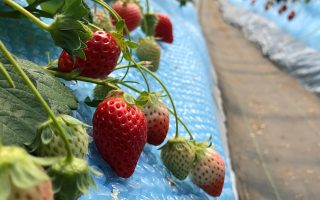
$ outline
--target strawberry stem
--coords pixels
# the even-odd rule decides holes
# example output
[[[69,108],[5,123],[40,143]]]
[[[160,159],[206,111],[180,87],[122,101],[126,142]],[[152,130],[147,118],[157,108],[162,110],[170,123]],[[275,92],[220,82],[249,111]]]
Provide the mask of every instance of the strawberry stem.
[[[3,0],[3,2],[7,4],[13,8],[17,10],[31,20],[35,23],[40,27],[45,30],[49,30],[49,26],[31,13],[27,10],[15,2],[11,0]]]
[[[15,88],[15,85],[12,79],[7,71],[2,64],[1,62],[0,64],[0,74],[2,74],[12,88]]]
[[[111,14],[116,20],[118,22],[123,19],[119,16],[119,15],[113,8],[103,1],[101,0],[92,0],[95,2],[99,4],[110,12]],[[150,92],[150,86],[147,79],[145,75],[141,69],[141,65],[137,64],[135,60],[132,57],[132,62],[136,65],[138,69],[141,74],[142,75],[147,87],[147,91]],[[128,40],[131,41],[130,33],[125,23],[124,27],[125,31],[126,32],[128,36]],[[132,52],[131,48],[130,47],[130,56]]]
[[[146,8],[148,14],[150,11],[149,0],[146,0]]]
[[[194,139],[194,138],[190,130],[189,129],[179,116],[177,116],[178,120],[185,129],[187,132],[189,136],[191,141],[195,140]],[[174,115],[174,113],[171,109],[167,108],[169,112],[173,115]]]
[[[53,122],[59,131],[60,135],[64,142],[66,147],[67,153],[67,161],[72,161],[73,157],[73,153],[70,146],[69,141],[68,141],[65,129],[63,128],[57,120],[54,113],[49,106],[37,89],[27,75],[14,59],[11,54],[4,45],[0,39],[0,49],[5,56],[13,66],[29,88],[38,100]]]
[[[153,72],[146,68],[142,66],[141,67],[142,71],[143,70],[152,76],[161,86],[165,91],[168,96],[169,99],[172,106],[174,115],[176,120],[176,130],[175,137],[177,138],[179,136],[178,129],[178,118],[176,108],[173,100],[169,92],[166,87],[163,83]],[[116,67],[116,71],[117,70],[125,68],[126,67]],[[131,67],[138,68],[138,66],[137,66],[133,66]]]

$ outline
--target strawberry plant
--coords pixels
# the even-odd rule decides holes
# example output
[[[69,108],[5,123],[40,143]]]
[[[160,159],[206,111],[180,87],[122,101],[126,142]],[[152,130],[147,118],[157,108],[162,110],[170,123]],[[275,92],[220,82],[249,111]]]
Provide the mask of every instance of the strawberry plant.
[[[173,26],[169,17],[160,13],[155,14],[150,12],[149,1],[145,1],[147,9],[141,20],[142,10],[140,5],[127,1],[123,2],[117,1],[111,6],[101,0],[91,0],[103,8],[98,15],[96,8],[93,17],[88,6],[81,0],[28,0],[29,6],[23,7],[12,0],[3,1],[14,10],[1,12],[3,16],[19,18],[26,17],[50,34],[56,46],[62,48],[59,58],[45,67],[41,67],[31,62],[12,56],[0,41],[0,81],[0,102],[5,102],[0,111],[5,116],[0,122],[4,129],[0,134],[0,140],[4,146],[0,146],[0,169],[8,164],[5,158],[10,155],[6,149],[11,145],[17,145],[17,159],[9,163],[15,168],[21,167],[20,171],[0,171],[0,182],[4,181],[5,187],[0,186],[0,200],[12,199],[12,195],[36,195],[41,199],[53,199],[50,183],[54,184],[55,199],[70,200],[77,199],[95,185],[92,176],[95,171],[89,167],[84,159],[88,151],[89,138],[86,131],[87,125],[70,116],[72,110],[77,110],[77,99],[57,78],[67,81],[80,81],[96,84],[93,98],[86,98],[87,105],[96,108],[93,118],[93,139],[101,156],[111,167],[119,177],[128,178],[133,174],[140,156],[147,142],[156,146],[165,142],[169,129],[170,113],[175,118],[175,136],[161,147],[161,158],[165,166],[176,178],[183,180],[190,174],[197,174],[196,167],[202,158],[199,149],[203,149],[203,143],[197,143],[188,128],[178,116],[173,99],[168,89],[153,71],[157,71],[160,61],[160,47],[154,40],[173,43]],[[223,182],[210,173],[210,182],[206,182],[205,187],[194,177],[192,181],[211,195],[219,195],[219,191],[212,192],[212,186],[222,188]],[[140,90],[135,87],[136,81],[128,81],[126,77],[130,70],[137,70],[144,79],[144,89]],[[130,32],[140,25],[147,38],[141,38],[138,43],[131,40]],[[152,91],[147,77],[151,78],[161,86],[163,91]],[[189,135],[190,141],[179,135],[179,123],[184,127]],[[125,70],[123,77],[111,77],[110,74],[118,70]],[[25,168],[19,166],[20,160],[28,166],[35,175],[31,176]],[[53,18],[50,24],[44,23],[39,17]],[[121,89],[125,88],[139,95],[137,98]],[[162,100],[163,96],[169,98],[170,106],[165,105]],[[140,62],[136,62],[133,56],[134,49]],[[114,27],[110,28],[109,13]],[[117,65],[124,60],[128,63],[124,65]],[[46,165],[45,171],[40,165]],[[26,179],[31,177],[30,183]],[[38,156],[33,158],[30,154]]]

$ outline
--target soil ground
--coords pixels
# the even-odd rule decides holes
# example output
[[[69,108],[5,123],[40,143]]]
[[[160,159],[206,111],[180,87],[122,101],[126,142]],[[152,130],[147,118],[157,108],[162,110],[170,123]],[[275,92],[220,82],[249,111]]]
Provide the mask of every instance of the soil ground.
[[[254,44],[246,40],[241,32],[224,21],[219,10],[219,2],[215,0],[198,0],[197,5],[200,19],[207,42],[213,64],[217,72],[221,91],[223,92],[224,107],[227,118],[228,142],[231,156],[231,160],[236,177],[237,188],[240,199],[253,200],[275,199],[292,200],[297,199],[316,200],[320,198],[320,99],[313,94],[305,90],[301,84],[288,74],[280,70],[260,53]]]

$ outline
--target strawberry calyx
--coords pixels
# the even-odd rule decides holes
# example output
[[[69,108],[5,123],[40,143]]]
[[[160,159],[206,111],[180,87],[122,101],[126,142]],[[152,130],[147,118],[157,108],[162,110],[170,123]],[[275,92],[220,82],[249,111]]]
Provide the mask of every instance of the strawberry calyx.
[[[135,98],[131,95],[127,93],[126,94],[123,90],[119,89],[120,90],[111,90],[108,94],[106,98],[110,98],[112,97],[116,98],[120,98],[124,100],[127,104],[132,105],[136,105]]]
[[[58,162],[53,165],[49,168],[48,173],[52,178],[53,182],[54,190],[58,199],[67,199],[74,200],[78,198],[79,196],[88,192],[90,186],[96,187],[93,179],[91,173],[97,174],[97,172],[88,166],[85,160],[77,158],[75,158],[70,162],[65,159],[62,159]]]
[[[23,189],[29,188],[37,185],[41,182],[46,181],[50,179],[42,168],[41,165],[50,165],[56,162],[56,159],[36,158],[27,153],[23,148],[11,146],[0,146],[0,177],[1,181],[0,188],[0,199],[8,199],[10,192],[10,187],[14,186],[18,188]]]
[[[58,131],[55,124],[52,119],[48,119],[48,120],[44,122],[39,126],[37,130],[37,134],[35,138],[31,144],[25,144],[31,149],[31,153],[32,152],[42,151],[40,150],[50,143],[57,134],[56,132]],[[90,126],[68,115],[61,115],[56,117],[57,122],[65,129],[67,134],[66,136],[69,141],[72,137],[70,136],[72,135],[74,131],[80,131],[85,133],[86,132],[86,128]]]
[[[147,104],[151,106],[156,106],[162,102],[161,98],[162,98],[163,91],[155,92],[145,92],[145,91],[140,94],[141,95],[137,98],[136,103],[137,105],[142,106],[146,105]]]

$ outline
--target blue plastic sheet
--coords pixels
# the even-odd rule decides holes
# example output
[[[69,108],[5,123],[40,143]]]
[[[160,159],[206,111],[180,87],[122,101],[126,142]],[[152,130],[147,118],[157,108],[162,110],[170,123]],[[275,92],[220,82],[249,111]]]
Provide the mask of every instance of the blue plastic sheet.
[[[215,149],[225,158],[227,166],[224,189],[220,200],[231,200],[237,198],[235,192],[229,160],[223,138],[224,130],[223,121],[224,119],[220,109],[220,99],[216,86],[216,80],[212,80],[212,66],[208,54],[204,38],[201,31],[194,6],[190,4],[183,8],[179,7],[178,3],[173,0],[154,1],[150,2],[153,10],[169,14],[173,21],[175,41],[172,45],[161,43],[162,52],[160,70],[156,73],[169,89],[175,101],[179,116],[185,121],[197,140],[206,140],[211,134]],[[147,144],[141,156],[134,174],[128,179],[118,178],[105,161],[101,159],[95,146],[92,142],[87,160],[92,167],[103,173],[102,177],[94,176],[97,186],[97,190],[91,189],[88,194],[79,199],[84,200],[92,199],[96,200],[117,199],[140,200],[145,199],[160,200],[182,200],[197,199],[201,200],[214,199],[192,184],[189,179],[183,182],[177,181],[177,186],[172,186],[166,177],[171,177],[161,162],[158,149]],[[61,50],[54,47],[49,35],[26,20],[0,19],[0,37],[12,52],[19,56],[42,64],[46,63],[46,51],[50,52],[51,57],[57,58]],[[73,115],[86,123],[91,124],[94,109],[84,105],[84,97],[92,95],[93,84],[78,82],[66,82],[67,86],[71,88],[79,99],[79,108]],[[143,80],[137,71],[131,70],[128,79],[143,82]],[[148,75],[153,90],[161,90],[161,87]],[[168,139],[174,135],[174,120],[172,116]],[[144,36],[139,28],[132,35],[134,39]],[[187,136],[186,132],[180,125],[180,134]],[[124,72],[112,73],[112,77],[122,75]],[[167,98],[165,102],[170,105]]]

